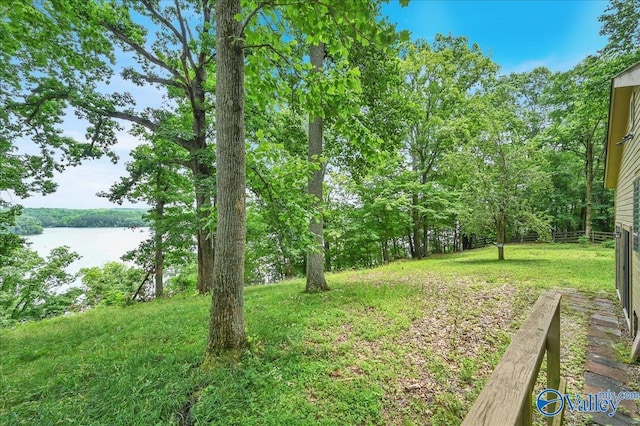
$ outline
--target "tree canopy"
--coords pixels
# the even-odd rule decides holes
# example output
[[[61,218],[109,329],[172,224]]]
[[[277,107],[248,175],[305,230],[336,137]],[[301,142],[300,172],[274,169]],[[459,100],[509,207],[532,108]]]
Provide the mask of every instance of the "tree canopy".
[[[55,191],[55,175],[86,160],[106,156],[116,162],[112,148],[123,130],[138,138],[125,174],[101,195],[115,202],[141,202],[149,206],[142,220],[140,211],[114,214],[102,210],[83,213],[25,210],[21,219],[16,204],[0,198],[0,267],[15,262],[24,246],[16,233],[37,232],[40,226],[151,226],[152,237],[127,256],[155,278],[155,296],[164,294],[165,269],[197,270],[197,292],[212,295],[208,351],[209,357],[239,352],[247,342],[243,313],[243,287],[306,274],[308,292],[331,288],[327,272],[465,249],[468,241],[480,238],[497,242],[500,259],[506,258],[503,244],[530,232],[545,240],[554,232],[608,230],[613,227],[612,195],[602,188],[603,149],[610,78],[638,59],[638,8],[635,1],[612,0],[601,20],[610,44],[598,55],[590,55],[565,73],[542,68],[507,75],[481,46],[464,36],[437,34],[432,41],[411,40],[381,16],[381,1],[364,2],[197,0],[45,0],[1,6],[0,26],[7,41],[0,47],[0,192],[22,197]],[[8,291],[13,302],[33,277],[47,278],[43,274],[17,274]],[[108,271],[91,271],[93,289]],[[72,255],[57,251],[59,267]],[[40,282],[36,294],[44,295],[49,287]],[[34,268],[38,261],[32,254],[25,254]]]

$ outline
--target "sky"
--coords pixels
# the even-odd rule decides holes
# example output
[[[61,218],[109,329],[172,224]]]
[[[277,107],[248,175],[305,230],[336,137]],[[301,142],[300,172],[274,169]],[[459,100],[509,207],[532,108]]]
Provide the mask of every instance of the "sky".
[[[595,53],[606,44],[606,38],[599,36],[600,24],[597,20],[609,3],[605,0],[442,0],[412,0],[408,6],[402,8],[397,1],[391,0],[382,10],[384,16],[396,24],[398,30],[410,30],[413,39],[422,38],[431,42],[437,33],[466,36],[471,43],[477,43],[483,52],[500,65],[502,73],[530,71],[538,66],[544,66],[554,71],[567,71],[588,55]],[[105,159],[89,161],[78,167],[66,170],[55,178],[59,185],[56,193],[45,196],[33,196],[23,200],[13,197],[12,201],[27,207],[92,208],[119,207],[97,196],[96,192],[105,191],[125,173],[124,163],[128,158],[128,152],[140,142],[133,137],[122,131],[115,149],[121,160],[116,166]],[[70,136],[82,136],[85,129],[71,119],[65,132]],[[145,97],[154,97],[152,93],[147,89],[141,93]]]

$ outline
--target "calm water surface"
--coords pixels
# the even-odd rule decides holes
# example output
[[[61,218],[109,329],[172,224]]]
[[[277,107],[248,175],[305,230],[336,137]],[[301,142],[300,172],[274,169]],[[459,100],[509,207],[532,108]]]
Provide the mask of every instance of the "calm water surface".
[[[45,228],[43,234],[28,236],[27,240],[32,243],[30,247],[42,257],[46,257],[53,248],[64,245],[68,246],[82,257],[69,266],[68,272],[75,273],[81,268],[100,266],[107,262],[114,261],[120,261],[120,257],[130,250],[134,249],[149,236],[149,228],[138,228],[134,230],[127,228]]]

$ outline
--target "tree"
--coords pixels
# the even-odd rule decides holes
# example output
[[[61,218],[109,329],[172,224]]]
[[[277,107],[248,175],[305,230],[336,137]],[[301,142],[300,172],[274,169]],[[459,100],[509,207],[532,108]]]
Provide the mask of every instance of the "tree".
[[[606,119],[608,112],[610,78],[624,69],[639,54],[631,54],[610,58],[589,56],[571,70],[554,76],[547,98],[547,102],[550,108],[551,125],[546,131],[545,137],[553,147],[574,153],[582,163],[584,190],[583,206],[584,206],[583,220],[586,236],[590,235],[592,228],[594,183],[598,175],[604,175],[604,140],[606,132]]]
[[[496,236],[499,260],[504,260],[504,245],[510,235],[523,234],[532,229],[543,236],[549,235],[547,213],[536,209],[535,197],[548,190],[549,178],[545,172],[544,159],[537,144],[526,139],[524,125],[515,112],[518,107],[513,95],[519,91],[514,84],[514,76],[501,77],[486,95],[477,99],[475,107],[473,136],[463,149],[448,156],[450,163],[455,168],[462,209],[459,220],[467,233],[492,234]]]
[[[309,117],[309,162],[318,164],[309,180],[308,193],[314,197],[314,207],[319,213],[310,220],[309,230],[315,239],[315,244],[310,249],[307,255],[306,280],[306,291],[311,293],[329,290],[324,274],[324,258],[323,223],[321,210],[317,208],[323,199],[322,192],[322,187],[324,179],[324,165],[322,160],[323,152],[323,117],[318,115]],[[325,53],[324,43],[320,42],[310,47],[310,61],[316,72],[322,72]]]
[[[388,262],[391,257],[404,257],[397,243],[397,238],[402,237],[408,225],[405,219],[404,203],[406,194],[404,166],[399,152],[405,140],[413,110],[406,100],[407,96],[398,56],[403,37],[401,33],[390,45],[368,44],[353,44],[349,52],[349,61],[359,69],[360,91],[349,91],[349,101],[358,107],[351,110],[349,116],[341,119],[345,123],[335,129],[345,135],[333,135],[330,129],[325,156],[330,165],[328,183],[328,192],[325,198],[326,212],[325,264],[327,270],[361,266],[372,266],[381,262]],[[342,127],[361,129],[359,133],[343,131]],[[358,208],[353,208],[353,202],[358,203]],[[389,249],[390,242],[394,247]]]
[[[120,262],[109,262],[101,267],[97,267],[81,268],[80,273],[84,289],[85,299],[82,301],[85,306],[92,307],[103,305],[111,305],[128,302],[140,284],[145,275],[145,270],[130,267]]]
[[[276,11],[275,4],[267,2],[257,4],[243,16],[239,0],[218,0],[216,7],[216,158],[217,162],[216,187],[217,210],[216,253],[209,339],[207,350],[208,357],[224,354],[236,355],[245,342],[242,287],[244,283],[243,274],[246,227],[245,190],[246,170],[244,144],[244,48],[267,48],[283,59],[281,48],[287,49],[293,43],[280,40],[283,34],[275,34],[267,24],[273,22],[273,28],[282,28],[285,23],[297,33],[305,34],[308,45],[324,44],[333,34],[328,29],[335,30],[330,26],[325,26],[319,16],[341,17],[335,20],[337,27],[356,29],[355,34],[351,33],[352,39],[345,37],[327,50],[338,57],[344,56],[344,49],[354,40],[358,41],[367,40],[366,36],[376,32],[374,17],[378,11],[377,4],[369,4],[356,8],[351,4],[318,5],[299,2],[293,5],[282,6]],[[324,108],[308,96],[307,102],[309,113],[322,114]],[[297,73],[305,69],[301,57],[294,63],[284,55],[284,61]],[[343,86],[335,91],[344,96],[346,91]],[[309,92],[316,96],[322,85]],[[264,74],[263,80],[270,81],[269,74]],[[338,73],[342,72],[342,66],[335,65]],[[354,77],[355,73],[347,71],[346,75]],[[253,72],[266,70],[250,68]],[[260,13],[260,21],[253,18]]]
[[[410,102],[413,107],[413,112],[410,116],[411,122],[406,148],[410,158],[409,168],[413,171],[416,181],[422,186],[416,187],[412,195],[412,226],[410,232],[411,255],[415,258],[423,257],[428,253],[429,218],[427,212],[430,197],[422,190],[439,172],[438,166],[443,157],[462,139],[466,133],[468,102],[481,93],[482,86],[497,70],[497,65],[484,55],[476,43],[470,47],[468,38],[437,35],[432,45],[420,40],[415,44],[409,44],[402,62],[402,68]]]
[[[90,141],[81,142],[65,136],[55,123],[64,115],[66,104],[54,96],[64,84],[78,84],[78,79],[89,85],[106,76],[98,69],[103,59],[100,54],[86,55],[79,42],[64,37],[64,29],[68,25],[58,25],[49,18],[53,13],[48,4],[38,8],[31,5],[3,3],[0,7],[0,30],[4,36],[0,52],[0,145],[0,195],[8,191],[21,198],[25,198],[34,193],[49,194],[57,188],[52,176],[67,167],[79,164],[82,159],[99,157],[104,154],[113,156],[108,149],[110,142],[108,134],[97,128],[91,132]],[[0,198],[0,236],[0,265],[22,246],[22,240],[8,231],[7,226],[15,226],[15,220],[20,208]],[[79,24],[78,31],[84,35],[85,27]],[[65,39],[59,46],[51,41],[60,39]],[[33,142],[32,146],[27,146],[26,142]]]
[[[68,274],[64,269],[81,256],[69,251],[68,247],[59,247],[52,250],[46,260],[41,258],[35,251],[24,248],[18,248],[4,256],[0,256],[0,327],[20,321],[38,320],[62,314],[72,307],[82,292],[80,288],[69,288],[75,279],[74,275]]]
[[[599,17],[599,21],[603,24],[599,34],[608,36],[608,41],[607,45],[604,49],[605,52],[617,55],[633,52],[640,49],[640,4],[635,0],[610,0],[609,4],[604,14]]]
[[[186,175],[180,165],[188,154],[185,150],[165,140],[153,139],[149,143],[137,146],[131,153],[132,161],[127,164],[129,175],[121,178],[119,182],[113,184],[108,192],[97,194],[121,205],[125,199],[134,202],[144,202],[152,207],[145,217],[150,221],[152,232],[150,239],[141,243],[136,251],[126,254],[125,258],[133,260],[145,270],[154,270],[155,297],[162,297],[163,291],[165,262],[169,255],[169,265],[185,264],[193,248],[193,238],[195,234],[195,216],[193,210],[193,179]]]
[[[243,306],[244,264],[244,255],[246,228],[245,187],[246,177],[244,127],[244,68],[243,23],[235,18],[241,11],[240,0],[216,0],[216,27],[217,39],[216,62],[216,145],[217,171],[216,176],[217,222],[215,250],[217,254],[214,265],[214,275],[207,355],[209,357],[227,354],[238,354],[246,340]]]
[[[315,242],[308,232],[311,214],[309,207],[311,203],[308,193],[308,178],[317,163],[310,164],[305,154],[308,144],[308,136],[303,125],[304,119],[300,111],[295,111],[288,105],[266,114],[252,114],[247,125],[247,139],[255,142],[255,148],[247,151],[247,175],[250,194],[247,202],[248,212],[248,226],[246,260],[247,267],[245,280],[249,283],[271,281],[305,274],[304,259],[308,248]]]
[[[17,116],[15,130],[20,137],[29,137],[39,143],[44,154],[49,146],[59,147],[72,162],[84,156],[98,156],[108,151],[108,147],[116,141],[116,130],[120,128],[119,121],[133,123],[135,134],[151,133],[183,148],[190,154],[185,164],[193,173],[198,220],[199,291],[204,293],[210,288],[213,275],[213,231],[206,226],[212,205],[211,192],[213,185],[213,155],[206,142],[211,129],[208,117],[213,96],[207,82],[207,73],[214,67],[215,47],[212,36],[214,32],[211,2],[198,0],[166,2],[125,0],[98,3],[69,0],[26,6],[10,12],[18,20],[28,22],[31,40],[21,35],[17,58],[7,62],[18,68],[19,76],[29,84],[22,84],[20,96],[11,92],[10,111]],[[156,89],[167,101],[163,106],[149,105],[135,108],[137,99],[127,92],[109,92],[109,82],[115,71],[120,71],[120,79],[138,85]],[[68,107],[87,123],[87,141],[79,141],[63,136],[60,123]],[[33,161],[54,163],[55,156],[45,154]],[[116,53],[129,57],[132,61],[116,62]],[[11,23],[18,28],[25,24]],[[43,168],[49,171],[56,164]]]

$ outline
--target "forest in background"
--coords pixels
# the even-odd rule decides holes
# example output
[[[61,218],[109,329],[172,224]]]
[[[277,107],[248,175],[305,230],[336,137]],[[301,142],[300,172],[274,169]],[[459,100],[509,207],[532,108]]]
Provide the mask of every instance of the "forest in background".
[[[78,227],[83,228],[96,227],[101,228],[108,227],[141,227],[148,226],[143,217],[147,210],[141,209],[72,209],[50,208],[24,208],[15,220],[15,224],[7,227],[8,231],[22,236],[41,234],[44,228],[67,227]]]
[[[610,231],[613,227],[613,195],[602,186],[610,79],[639,59],[638,8],[632,0],[612,0],[600,22],[610,44],[564,73],[541,68],[505,76],[480,46],[463,36],[437,35],[433,41],[414,40],[380,17],[380,1],[296,2],[284,4],[233,0],[157,2],[153,1],[81,2],[71,0],[4,9],[3,29],[11,42],[3,45],[0,133],[1,187],[21,196],[55,191],[52,173],[102,155],[117,160],[111,148],[117,141],[117,131],[126,128],[142,141],[132,152],[126,175],[101,195],[112,201],[147,202],[152,235],[133,258],[143,269],[154,272],[155,296],[163,295],[163,270],[185,264],[195,248],[198,293],[212,293],[209,355],[237,349],[245,343],[241,287],[305,274],[307,293],[329,290],[323,272],[372,266],[406,258],[414,259],[459,248],[465,237],[490,236],[498,243],[500,259],[504,259],[503,243],[534,231],[545,241],[553,231]],[[0,268],[15,267],[26,249],[17,238],[0,233]],[[23,267],[3,277],[3,290],[10,300],[22,300],[25,279],[34,275]],[[162,105],[150,105],[135,91],[119,92],[107,83],[116,78],[157,92]],[[70,139],[62,129],[63,118],[72,111],[85,126],[86,138]],[[0,221],[12,224],[18,211],[11,208],[0,213]],[[30,140],[39,152],[21,152],[21,142]],[[54,263],[58,266],[69,260],[60,253]]]

